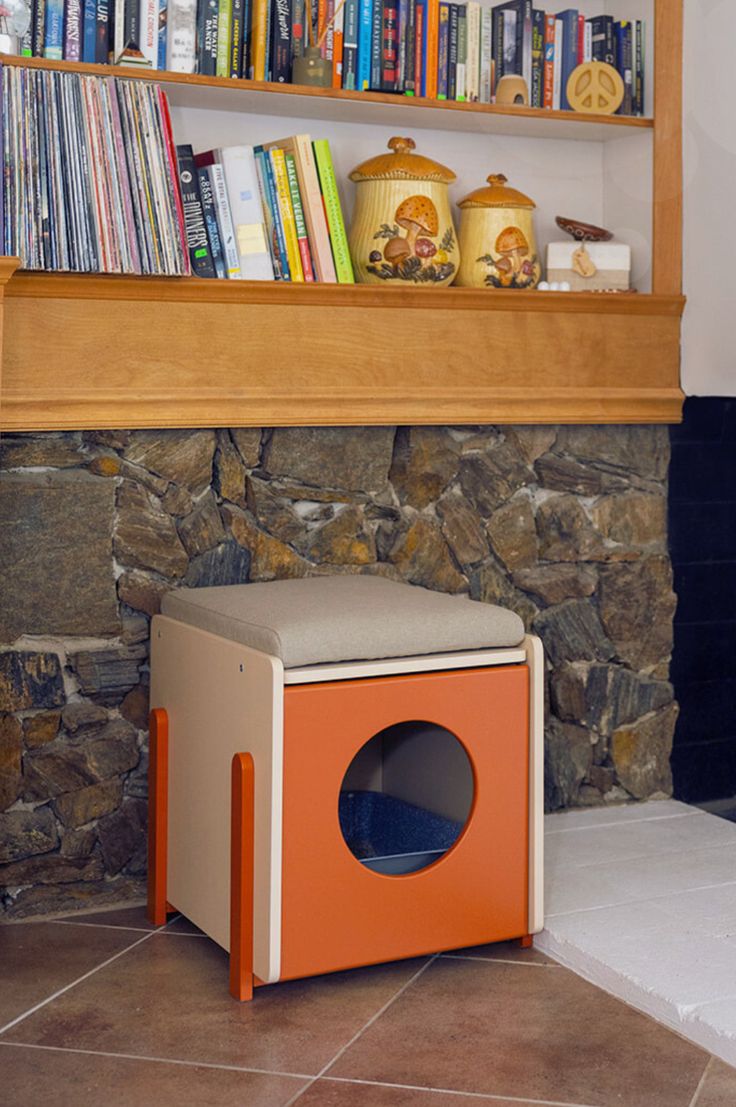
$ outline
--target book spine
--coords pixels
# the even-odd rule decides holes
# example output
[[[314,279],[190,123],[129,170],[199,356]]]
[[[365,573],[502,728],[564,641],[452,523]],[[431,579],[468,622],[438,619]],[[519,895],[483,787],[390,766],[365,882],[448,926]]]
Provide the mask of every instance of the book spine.
[[[296,135],[294,139],[300,190],[316,275],[321,282],[335,283],[337,279],[331,246],[327,222],[313,146],[308,135]]]
[[[467,100],[467,9],[465,5],[457,4],[457,53],[455,98],[459,103]]]
[[[289,83],[291,76],[291,19],[290,0],[272,0],[272,36],[270,60],[271,79],[278,83]]]
[[[194,73],[196,65],[196,12],[188,0],[169,0],[168,7],[167,54],[167,69],[174,72]]]
[[[207,167],[203,167],[196,170],[202,210],[215,276],[220,279],[225,279],[227,274],[222,245],[220,237],[216,214],[216,207],[209,174]]]
[[[480,98],[480,21],[481,9],[477,0],[469,0],[467,7],[467,48],[466,71],[467,98],[469,102],[478,102]]]
[[[522,0],[517,18],[517,32],[519,55],[521,62],[521,72],[526,82],[530,98],[533,84],[533,11],[532,0]]]
[[[415,35],[415,95],[421,97],[426,96],[426,30],[427,8],[426,0],[416,0],[416,9],[415,20],[416,24]]]
[[[209,245],[198,181],[191,145],[177,145],[177,154],[179,169],[179,180],[183,206],[187,241],[192,272],[194,276],[205,278],[215,277],[215,270]]]
[[[253,7],[250,52],[250,78],[261,81],[265,80],[266,64],[266,51],[267,47],[266,32],[268,0],[253,0]]]
[[[356,88],[362,91],[370,89],[371,85],[371,45],[373,14],[373,0],[359,0],[358,54],[357,65]]]
[[[562,53],[564,42],[564,28],[561,20],[555,18],[555,32],[554,47],[553,70],[553,110],[560,110],[562,101]]]
[[[480,13],[480,83],[479,98],[482,103],[490,104],[492,100],[492,81],[493,37],[493,13],[491,7],[483,6]]]
[[[158,45],[157,68],[160,70],[165,70],[167,65],[168,14],[168,0],[158,0]]]
[[[124,47],[131,45],[139,48],[140,40],[139,0],[125,0],[124,7]]]
[[[303,275],[306,282],[314,282],[315,276],[311,258],[310,247],[301,198],[294,154],[285,151],[284,155],[291,205],[293,212],[299,253]]]
[[[327,140],[316,140],[313,145],[325,210],[338,283],[354,284],[354,276],[331,155]]]
[[[38,57],[44,57],[45,28],[46,10],[46,0],[34,0],[33,15],[33,56]]]
[[[632,44],[631,25],[629,21],[619,21],[615,26],[617,45],[617,56],[618,70],[624,82],[624,99],[617,113],[621,115],[631,115],[633,111],[633,82],[632,59]]]
[[[337,3],[335,7],[335,12],[332,29],[332,88],[342,88],[344,40],[345,5]]]
[[[407,22],[405,36],[405,58],[403,90],[407,95],[416,95],[418,91],[416,76],[417,28],[417,0],[407,0]]]
[[[271,163],[267,152],[261,147],[257,147],[254,152],[255,162],[259,185],[266,233],[275,280],[290,281],[291,277],[289,269],[286,246]]]
[[[93,64],[96,60],[97,0],[84,0],[83,9],[82,32],[82,62]]]
[[[292,60],[303,55],[305,46],[305,0],[291,0],[291,56]]]
[[[229,71],[228,75],[232,78],[239,78],[243,76],[242,62],[243,30],[244,0],[231,0],[231,16],[229,40],[230,44],[229,59]]]
[[[251,60],[250,56],[252,28],[251,24],[252,16],[252,7],[251,0],[243,0],[242,30],[241,49],[241,77],[246,78],[250,75],[251,69]]]
[[[636,46],[634,63],[635,75],[635,114],[643,117],[645,110],[645,93],[644,80],[645,52],[645,23],[638,19],[635,24],[636,38]]]
[[[381,63],[381,90],[385,92],[396,92],[398,85],[398,13],[397,0],[382,0],[382,40]]]
[[[562,110],[571,110],[567,96],[567,84],[572,71],[577,67],[578,31],[578,11],[573,9],[569,9],[560,13],[557,18],[562,22],[563,34],[561,57],[561,73],[560,106]]]
[[[343,48],[342,88],[354,90],[358,87],[358,75],[357,71],[358,63],[359,37],[359,0],[347,0],[344,11],[345,11]]]
[[[278,148],[273,148],[268,153],[274,175],[278,208],[283,228],[289,267],[291,274],[292,281],[296,283],[303,283],[304,279],[299,248],[295,217],[291,199],[284,151]]]
[[[439,6],[439,26],[438,49],[437,82],[437,99],[444,100],[448,99],[449,61],[450,4],[442,1]]]
[[[96,0],[95,10],[96,14],[95,49],[95,63],[104,64],[109,61],[110,47],[109,0]]]
[[[530,105],[537,108],[542,108],[543,102],[544,33],[544,12],[540,9],[533,9],[532,14],[532,82],[530,90]]]
[[[230,73],[230,63],[231,43],[230,39],[231,29],[232,0],[217,0],[218,7],[217,18],[216,76],[221,77],[228,77]]]
[[[373,0],[372,15],[371,47],[370,90],[381,90],[383,29],[383,0]]]
[[[82,22],[83,16],[81,0],[66,0],[65,5],[64,50],[64,59],[71,61],[81,61]]]
[[[64,44],[64,5],[63,0],[47,0],[45,26],[44,51],[44,57],[51,60],[62,60]]]
[[[143,54],[149,61],[154,70],[158,65],[158,31],[159,25],[158,0],[141,0],[139,16],[141,32],[141,41],[139,46]]]
[[[584,62],[589,62],[593,60],[592,47],[592,28],[590,22],[584,19],[583,26],[583,41],[584,45],[583,50],[583,54]]]
[[[553,15],[546,14],[544,21],[544,52],[543,75],[543,94],[542,107],[548,110],[553,108],[554,63],[555,45],[555,19]]]
[[[494,8],[492,11],[492,57],[493,67],[495,71],[495,82],[497,83],[504,74],[504,36],[505,20],[504,11],[500,8]]]
[[[614,19],[610,16],[593,17],[589,22],[591,29],[591,48],[592,60],[603,62],[615,66],[616,57],[615,52],[614,29]]]
[[[397,72],[397,91],[401,92],[405,91],[407,51],[408,2],[408,0],[397,0],[397,47],[398,51]]]
[[[217,159],[223,165],[243,279],[274,280],[274,272],[267,241],[253,148],[249,146],[235,146],[217,150]]]
[[[456,100],[457,85],[458,33],[458,5],[450,2],[449,8],[448,66],[447,71],[447,99],[452,101]]]
[[[265,18],[265,50],[264,63],[265,67],[264,80],[271,81],[271,46],[273,34],[272,26],[273,20],[273,0],[268,0],[266,7]]]
[[[440,21],[439,0],[427,0],[426,45],[426,87],[425,94],[429,99],[438,99],[439,60],[439,25]]]
[[[578,13],[577,20],[578,20],[577,35],[577,53],[576,60],[578,65],[583,63],[585,59],[584,53],[585,53],[584,35],[585,17],[580,13]]]
[[[218,229],[223,250],[226,275],[229,279],[240,279],[241,273],[235,237],[227,194],[225,179],[222,166],[217,163],[206,167],[209,176],[211,188],[214,200]]]
[[[218,0],[200,0],[197,15],[198,21],[197,44],[197,69],[199,73],[209,76],[215,76],[217,72],[219,24],[218,7]]]

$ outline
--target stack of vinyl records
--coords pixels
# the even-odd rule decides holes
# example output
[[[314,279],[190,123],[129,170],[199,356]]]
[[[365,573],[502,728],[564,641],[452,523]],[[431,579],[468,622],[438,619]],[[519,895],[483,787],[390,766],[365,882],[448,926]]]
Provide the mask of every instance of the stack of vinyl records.
[[[167,100],[159,87],[148,82],[1,66],[2,100],[0,116],[2,171],[0,175],[3,221],[1,253],[20,257],[23,269],[155,275],[184,275],[190,272],[183,212],[177,178],[177,166]]]

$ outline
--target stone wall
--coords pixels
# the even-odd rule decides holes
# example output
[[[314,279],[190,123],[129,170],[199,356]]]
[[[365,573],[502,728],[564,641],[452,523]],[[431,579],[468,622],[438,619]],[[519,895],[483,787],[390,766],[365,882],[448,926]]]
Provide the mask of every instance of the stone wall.
[[[666,480],[669,456],[666,428],[479,427],[475,428],[347,428],[209,431],[136,431],[7,437],[1,442],[0,559],[3,575],[0,621],[0,890],[3,915],[13,918],[140,896],[145,870],[148,621],[169,588],[267,580],[318,573],[375,573],[512,607],[543,637],[548,659],[547,804],[549,808],[640,799],[671,792],[669,755],[677,710],[668,678],[674,604],[666,545]]]

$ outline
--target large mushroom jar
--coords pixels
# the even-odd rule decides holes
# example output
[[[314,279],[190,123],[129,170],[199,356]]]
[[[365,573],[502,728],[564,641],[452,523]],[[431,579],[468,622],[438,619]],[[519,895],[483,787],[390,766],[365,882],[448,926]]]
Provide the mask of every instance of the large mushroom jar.
[[[455,174],[443,165],[415,152],[415,142],[410,138],[392,137],[387,145],[391,153],[372,158],[355,168],[349,178],[356,183],[356,198],[349,240],[355,275],[357,282],[378,284],[398,282],[441,286],[449,284],[455,277],[460,259],[459,249],[448,198],[448,185],[455,180]]]
[[[510,289],[530,289],[536,286],[541,276],[541,266],[537,256],[533,220],[534,202],[521,192],[508,186],[506,176],[495,174],[487,178],[488,186],[476,190],[461,201],[460,239],[462,258],[456,284],[468,287]]]

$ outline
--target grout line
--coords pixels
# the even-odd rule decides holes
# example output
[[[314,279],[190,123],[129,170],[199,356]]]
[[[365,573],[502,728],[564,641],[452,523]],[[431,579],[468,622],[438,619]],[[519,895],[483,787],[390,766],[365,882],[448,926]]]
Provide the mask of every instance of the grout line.
[[[43,1045],[43,1044],[7,1041],[0,1041],[0,1047],[10,1047],[66,1053],[88,1056],[137,1061],[230,1071],[312,1080],[312,1074],[284,1072],[259,1068],[196,1060],[189,1060],[98,1050],[85,1049],[72,1047]]]
[[[614,909],[658,902],[672,897],[721,888],[736,887],[736,881],[726,881],[714,884],[710,884],[672,890],[648,897],[619,900],[613,902],[587,907],[580,907],[565,911],[549,912],[545,913],[545,923],[549,920],[568,917],[574,915]],[[546,924],[544,929],[549,930]]]
[[[160,928],[155,928],[123,925],[119,924],[94,923],[65,919],[48,920],[58,925],[77,926],[82,926],[90,928],[99,928],[119,930],[128,930],[141,933],[151,933]]]
[[[139,939],[104,961],[64,987],[55,992],[0,1028],[1,1035],[77,985],[84,981],[128,952],[149,939],[160,931],[154,930],[145,934]]]
[[[446,953],[440,955],[441,959],[452,959],[486,963],[522,965],[540,968],[558,968],[563,967],[555,963],[533,961],[529,960],[516,960],[509,958],[497,958]]]
[[[285,1103],[283,1107],[290,1107],[314,1084],[322,1077],[324,1073],[336,1063],[339,1059],[391,1006],[425,971],[431,965],[436,961],[438,955],[436,954],[422,965],[397,991],[337,1052],[309,1082],[309,1083]]]
[[[707,813],[700,808],[695,807],[690,811],[660,815],[654,815],[643,817],[639,819],[613,820],[606,822],[582,824],[566,827],[550,828],[545,825],[545,836],[549,836],[561,834],[577,833],[606,828],[616,828],[629,827],[655,821],[659,822],[671,819],[678,819],[687,818]]]
[[[471,1092],[454,1089],[441,1088],[426,1086],[374,1081],[351,1078],[324,1076],[325,1081],[400,1089],[466,1097],[490,1101],[500,1101],[504,1103],[517,1103],[521,1105],[535,1105],[535,1107],[593,1107],[593,1105],[574,1103],[566,1101],[551,1101],[544,1099],[530,1099],[507,1095],[491,1093]]]
[[[701,1092],[703,1088],[708,1074],[714,1059],[711,1055],[706,1063],[702,1076],[696,1088],[692,1099],[690,1102],[689,1107],[696,1107]]]

